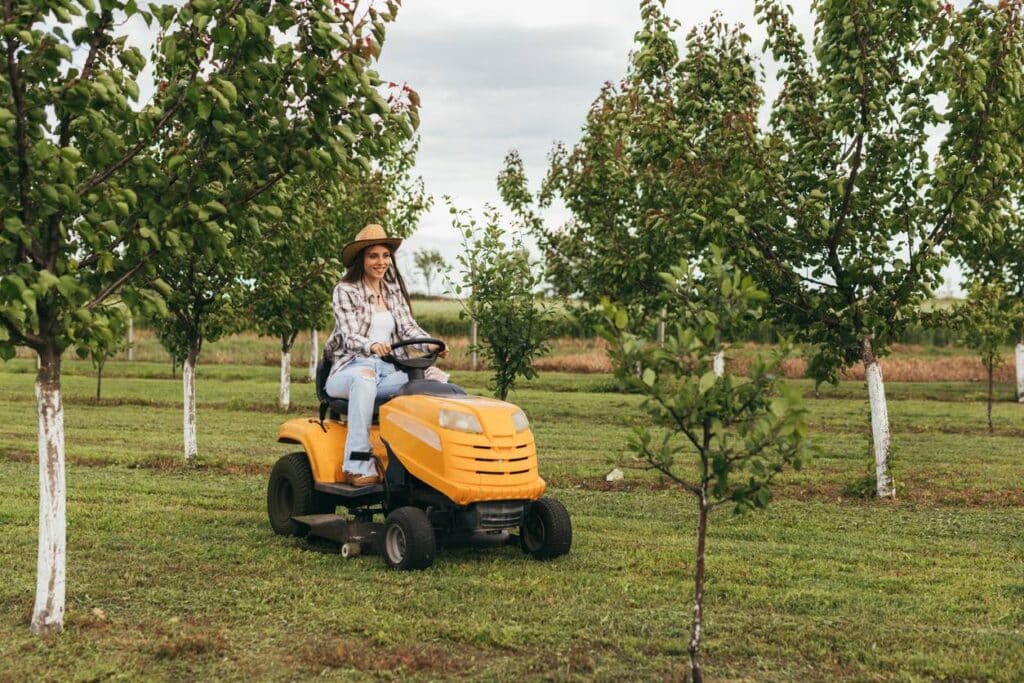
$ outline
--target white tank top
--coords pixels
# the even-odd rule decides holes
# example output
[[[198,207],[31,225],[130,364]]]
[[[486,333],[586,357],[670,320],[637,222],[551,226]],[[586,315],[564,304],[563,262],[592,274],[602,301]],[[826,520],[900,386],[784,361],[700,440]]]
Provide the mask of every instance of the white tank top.
[[[387,310],[382,311],[374,311],[372,315],[370,328],[368,337],[372,343],[381,342],[390,343],[395,329],[395,320],[393,314]]]

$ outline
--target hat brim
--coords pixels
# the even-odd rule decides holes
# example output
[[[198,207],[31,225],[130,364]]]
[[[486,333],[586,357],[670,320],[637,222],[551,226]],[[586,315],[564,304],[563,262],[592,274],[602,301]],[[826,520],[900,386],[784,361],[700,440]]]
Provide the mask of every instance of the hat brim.
[[[403,241],[402,239],[393,238],[359,240],[350,243],[343,248],[342,257],[342,261],[345,267],[351,267],[360,251],[370,246],[379,245],[388,245],[393,252],[400,246]]]

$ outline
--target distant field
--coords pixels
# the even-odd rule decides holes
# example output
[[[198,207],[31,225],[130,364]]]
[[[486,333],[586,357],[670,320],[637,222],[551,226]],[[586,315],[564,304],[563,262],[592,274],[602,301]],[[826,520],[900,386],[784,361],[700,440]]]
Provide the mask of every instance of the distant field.
[[[0,364],[0,558],[0,680],[290,680],[323,677],[334,680],[678,680],[685,670],[694,520],[692,500],[650,474],[627,470],[626,481],[609,485],[603,476],[622,455],[631,426],[646,423],[637,396],[619,394],[609,375],[545,373],[510,396],[530,417],[551,493],[565,502],[573,517],[575,540],[571,555],[551,563],[529,561],[516,549],[443,551],[433,569],[412,575],[386,571],[379,557],[349,559],[305,551],[295,541],[271,535],[264,510],[266,477],[274,460],[291,448],[274,443],[277,424],[315,408],[309,384],[295,387],[296,410],[286,416],[275,409],[277,369],[260,365],[205,364],[197,372],[200,465],[186,469],[181,458],[181,387],[164,364],[112,362],[102,403],[92,401],[93,380],[87,362],[67,361],[64,384],[68,452],[69,558],[67,630],[54,640],[36,640],[26,629],[34,589],[37,475],[31,360]],[[1024,529],[1024,408],[1006,399],[995,406],[996,434],[987,435],[979,387],[960,383],[889,383],[899,497],[893,504],[864,501],[856,492],[868,471],[868,415],[862,382],[845,382],[814,399],[810,382],[800,382],[811,408],[811,438],[822,454],[802,472],[786,474],[768,511],[737,518],[723,510],[712,517],[709,544],[705,667],[710,680],[963,680],[1016,681],[1024,679]],[[452,379],[477,392],[486,391],[486,374],[456,371]]]
[[[983,382],[986,378],[982,364],[970,350],[956,346],[915,345],[900,344],[895,346],[892,354],[881,361],[884,376],[887,381],[931,382],[940,381]],[[228,336],[216,342],[204,344],[199,365],[237,364],[267,366],[278,366],[280,359],[279,341],[249,333]],[[537,361],[538,370],[549,372],[607,373],[612,370],[606,354],[604,341],[600,339],[557,338],[550,342],[551,352]],[[136,330],[135,361],[166,363],[168,376],[171,370],[169,357],[149,330]],[[451,347],[450,357],[442,363],[449,370],[470,370],[469,337],[464,335],[451,336],[441,334]],[[744,373],[751,356],[761,346],[756,344],[742,344],[727,351],[727,361],[734,372]],[[304,333],[298,337],[292,351],[292,364],[297,377],[309,363],[310,337]],[[1004,350],[1004,363],[997,369],[996,382],[1014,383],[1013,349],[1008,346]],[[786,375],[791,378],[804,377],[806,365],[803,359],[796,357],[786,365]],[[863,379],[863,368],[858,364],[848,371],[846,379]],[[33,357],[27,349],[19,349],[18,357],[28,359]],[[440,306],[450,306],[452,302],[423,302]],[[326,333],[319,333],[320,349],[326,338]]]

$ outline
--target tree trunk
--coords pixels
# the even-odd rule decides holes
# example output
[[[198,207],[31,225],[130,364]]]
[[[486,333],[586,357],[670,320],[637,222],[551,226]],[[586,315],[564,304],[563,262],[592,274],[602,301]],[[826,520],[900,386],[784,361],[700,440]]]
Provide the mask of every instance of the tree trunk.
[[[133,359],[133,348],[134,344],[133,323],[133,317],[129,314],[127,333],[127,359],[130,363]]]
[[[724,377],[725,371],[725,359],[724,350],[720,350],[715,355],[713,359],[713,370],[715,377],[719,378]]]
[[[39,351],[39,367],[35,389],[37,401],[39,473],[39,528],[36,594],[30,629],[36,635],[48,635],[62,630],[65,604],[66,540],[66,495],[63,409],[60,384],[61,362],[60,353],[53,347]]]
[[[290,376],[291,346],[287,337],[283,337],[281,349],[280,374],[279,407],[284,410],[288,410],[290,406]]]
[[[874,354],[870,336],[862,339],[862,359],[864,363],[871,415],[872,441],[875,459],[876,495],[880,498],[894,498],[895,494],[889,471],[890,432],[883,378],[880,366]]]
[[[190,464],[194,462],[197,456],[196,421],[195,380],[195,370],[199,353],[198,344],[193,343],[183,365],[183,374],[184,405],[183,424],[184,450],[186,462]]]
[[[697,542],[694,579],[695,583],[693,619],[691,627],[691,635],[688,647],[688,651],[691,676],[693,683],[702,683],[702,672],[699,660],[699,652],[702,634],[705,560],[705,552],[707,521],[709,507],[707,493],[707,483],[701,486],[699,513],[697,529]]]
[[[477,323],[474,319],[471,323],[470,333],[471,357],[471,370],[476,371],[478,366],[477,351],[476,349],[478,341],[478,332]]]
[[[1018,341],[1015,350],[1016,372],[1017,397],[1019,403],[1024,403],[1024,337]]]
[[[101,399],[101,384],[103,368],[105,364],[102,360],[101,362],[97,363],[97,370],[96,393],[96,402],[98,403]]]
[[[319,359],[318,334],[316,329],[311,329],[311,348],[309,368],[309,379],[312,383],[316,381],[316,370]]]
[[[663,347],[665,342],[666,324],[664,318],[665,317],[661,317],[657,324],[657,329],[656,333],[657,337],[657,343],[659,347]]]
[[[987,401],[986,412],[988,427],[990,434],[994,432],[992,417],[993,391],[994,371],[994,362],[986,363],[988,388],[987,395]]]

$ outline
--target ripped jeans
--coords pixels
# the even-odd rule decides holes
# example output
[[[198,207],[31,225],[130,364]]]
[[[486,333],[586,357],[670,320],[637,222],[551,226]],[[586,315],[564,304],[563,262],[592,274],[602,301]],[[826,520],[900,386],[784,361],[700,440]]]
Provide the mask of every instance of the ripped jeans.
[[[373,450],[369,438],[375,399],[385,399],[393,397],[402,386],[408,382],[408,375],[376,356],[356,358],[328,378],[325,389],[329,396],[348,399],[348,428],[344,450],[343,471],[357,475],[376,475],[375,460],[350,460],[351,452],[369,452]]]

